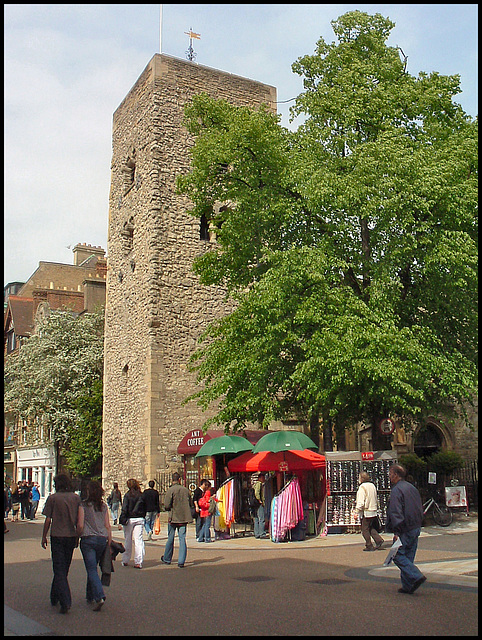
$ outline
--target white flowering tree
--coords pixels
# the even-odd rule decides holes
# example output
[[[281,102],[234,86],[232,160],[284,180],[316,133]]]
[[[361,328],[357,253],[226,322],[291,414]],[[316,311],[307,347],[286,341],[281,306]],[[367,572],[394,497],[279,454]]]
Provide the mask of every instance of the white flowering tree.
[[[70,471],[79,475],[88,475],[101,458],[101,436],[104,310],[100,309],[94,313],[76,316],[69,311],[56,311],[39,320],[34,333],[21,347],[17,354],[6,359],[4,370],[5,378],[5,408],[16,413],[23,422],[28,425],[27,443],[58,443],[64,450]]]

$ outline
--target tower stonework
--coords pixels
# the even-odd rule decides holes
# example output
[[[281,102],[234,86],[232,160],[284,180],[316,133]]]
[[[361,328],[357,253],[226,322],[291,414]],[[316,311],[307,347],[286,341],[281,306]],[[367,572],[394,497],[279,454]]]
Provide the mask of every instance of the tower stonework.
[[[255,106],[266,102],[274,111],[276,98],[275,88],[258,82],[156,53],[114,114],[108,235],[108,263],[105,334],[103,442],[103,483],[107,488],[115,480],[123,484],[130,476],[145,481],[154,477],[157,472],[181,468],[176,446],[190,429],[200,428],[208,416],[193,402],[183,405],[184,400],[196,390],[194,375],[188,371],[188,362],[200,335],[210,322],[226,313],[229,309],[221,289],[201,285],[192,270],[193,258],[210,249],[210,241],[201,239],[200,221],[189,214],[190,200],[176,193],[176,177],[189,171],[189,148],[195,143],[182,124],[185,104],[201,92],[237,105]]]

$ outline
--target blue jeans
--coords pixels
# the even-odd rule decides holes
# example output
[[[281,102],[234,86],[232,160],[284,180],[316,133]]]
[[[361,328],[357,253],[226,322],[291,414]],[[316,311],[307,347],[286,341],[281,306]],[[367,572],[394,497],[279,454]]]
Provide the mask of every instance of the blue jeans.
[[[254,515],[254,534],[257,539],[265,535],[265,516],[264,505],[261,504],[256,511]]]
[[[394,564],[401,570],[401,578],[402,588],[410,591],[416,581],[423,577],[423,575],[414,563],[415,556],[418,544],[418,539],[421,531],[420,527],[406,532],[399,535],[402,545],[398,550],[393,560]]]
[[[107,544],[107,538],[100,536],[87,536],[81,538],[80,547],[87,573],[86,599],[89,601],[98,601],[105,597],[103,588],[97,567],[103,554]]]
[[[199,536],[197,539],[200,542],[211,542],[210,532],[210,528],[212,517],[210,514],[202,519],[202,524]]]
[[[172,560],[174,545],[175,532],[178,531],[179,543],[178,565],[184,565],[187,555],[186,532],[187,528],[187,524],[177,524],[169,522],[168,525],[168,538],[165,546],[164,557],[164,563],[170,564]]]
[[[32,500],[29,518],[33,520],[35,518],[38,507],[39,501],[37,500],[33,501]]]
[[[79,540],[75,537],[55,537],[51,536],[51,551],[53,570],[54,574],[50,594],[50,600],[53,605],[59,603],[64,608],[71,608],[71,594],[68,581],[68,575],[74,550]]]
[[[153,529],[155,521],[157,515],[157,511],[149,511],[151,512],[147,512],[144,521],[144,526],[147,534],[152,533],[153,533]]]
[[[114,522],[114,524],[117,524],[119,516],[120,503],[116,502],[113,502],[109,508],[111,516]]]

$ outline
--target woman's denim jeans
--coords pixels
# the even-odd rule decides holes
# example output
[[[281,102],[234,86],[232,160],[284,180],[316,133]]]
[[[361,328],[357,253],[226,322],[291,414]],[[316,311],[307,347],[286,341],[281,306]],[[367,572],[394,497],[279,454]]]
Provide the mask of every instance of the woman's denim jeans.
[[[212,518],[211,514],[201,519],[203,520],[202,525],[200,533],[197,539],[200,542],[211,542],[210,531],[210,527]]]
[[[98,601],[105,597],[103,588],[97,568],[103,554],[108,541],[104,536],[87,536],[81,538],[80,547],[87,573],[86,599],[89,601]]]
[[[113,502],[111,506],[109,508],[111,516],[115,524],[117,524],[119,516],[120,505],[121,504],[117,502]]]
[[[187,555],[186,533],[187,525],[185,524],[173,524],[169,522],[168,525],[168,538],[165,546],[164,557],[164,563],[170,564],[172,560],[174,545],[175,532],[178,531],[179,543],[178,565],[182,566],[185,563]]]
[[[406,532],[399,535],[402,545],[398,550],[393,560],[394,564],[401,570],[401,578],[402,588],[410,591],[416,581],[423,577],[423,575],[414,563],[415,556],[418,544],[418,539],[421,531],[420,527]]]

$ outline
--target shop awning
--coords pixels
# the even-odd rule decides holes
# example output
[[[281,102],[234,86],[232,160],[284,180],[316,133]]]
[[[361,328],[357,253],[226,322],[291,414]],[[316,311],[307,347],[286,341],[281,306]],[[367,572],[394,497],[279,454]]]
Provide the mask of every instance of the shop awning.
[[[240,453],[253,450],[253,446],[246,438],[234,435],[224,435],[219,437],[213,438],[204,443],[196,455],[196,457],[209,456],[232,453]]]
[[[308,436],[301,432],[290,430],[281,430],[268,433],[261,438],[257,443],[254,448],[255,453],[268,451],[273,452],[301,450],[312,449],[317,450],[317,445]]]
[[[202,429],[193,429],[184,436],[177,448],[177,453],[181,455],[193,455],[197,454],[203,445],[211,439],[218,438],[225,436],[224,430],[207,430],[206,434]],[[246,430],[237,432],[233,435],[239,436],[244,438],[253,445],[257,443],[267,432],[264,430]]]
[[[183,455],[194,455],[199,451],[203,444],[212,438],[215,438],[224,435],[224,431],[208,430],[205,434],[202,429],[195,429],[188,432],[180,442],[177,448],[177,453]]]
[[[298,451],[268,452],[260,452],[255,454],[251,452],[244,453],[228,463],[228,469],[232,472],[244,472],[251,473],[259,471],[278,471],[291,472],[305,470],[314,470],[326,466],[325,456],[307,449]]]

